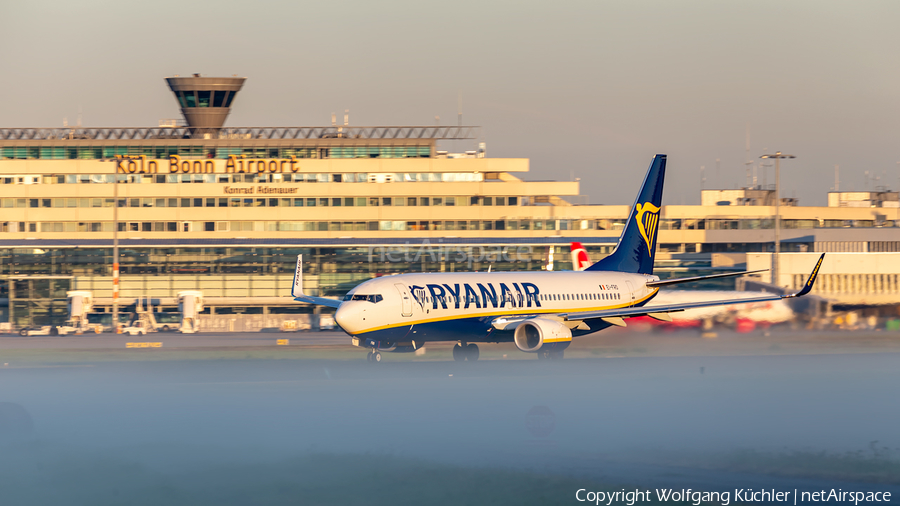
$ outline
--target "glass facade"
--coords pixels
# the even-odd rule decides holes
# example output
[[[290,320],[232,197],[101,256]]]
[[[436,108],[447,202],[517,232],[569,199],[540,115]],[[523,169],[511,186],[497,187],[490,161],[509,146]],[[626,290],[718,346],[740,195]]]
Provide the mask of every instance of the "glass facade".
[[[605,220],[420,220],[338,221],[137,221],[123,220],[119,222],[118,232],[166,233],[217,232],[269,232],[366,231],[390,232],[407,231],[517,231],[596,230],[596,226]],[[0,222],[0,231],[14,233],[24,232],[63,233],[114,232],[114,222],[44,221],[40,222]]]
[[[362,173],[305,173],[269,174],[263,173],[225,174],[118,174],[119,184],[163,184],[186,183],[215,183],[219,184],[238,183],[342,183],[425,182],[474,182],[483,181],[483,174],[467,173],[380,173],[376,174]],[[0,175],[0,184],[112,184],[116,177],[112,174],[69,174],[65,175]],[[495,205],[495,199],[487,197],[480,202],[486,205]],[[501,199],[514,199],[509,205],[515,205],[516,197],[497,197]],[[507,200],[496,201],[496,205],[506,205]]]
[[[138,156],[142,155],[150,158],[165,159],[173,155],[185,157],[216,158],[225,159],[232,155],[242,155],[248,158],[424,158],[431,157],[431,146],[369,146],[337,147],[326,145],[319,147],[284,147],[280,146],[212,147],[199,145],[191,146],[108,146],[4,147],[0,148],[0,159],[100,159],[113,158],[118,155]]]
[[[266,207],[449,207],[482,206],[480,197],[448,197],[294,197],[290,198],[260,197],[206,197],[184,198],[160,197],[126,198],[118,198],[118,208],[183,208]],[[116,199],[108,198],[1,198],[0,203],[1,208],[91,208],[114,207]],[[506,206],[518,206],[519,198],[509,197],[504,201]]]
[[[305,281],[312,295],[341,297],[360,282],[387,274],[403,272],[444,272],[486,270],[489,265],[496,270],[540,270],[545,265],[551,247],[559,260],[555,264],[557,269],[572,269],[567,256],[568,247],[525,244],[460,245],[456,246],[424,244],[380,245],[349,247],[220,247],[197,248],[120,247],[120,265],[122,297],[172,297],[180,290],[202,290],[207,297],[277,297],[289,294],[297,255],[303,254]],[[70,290],[91,290],[95,297],[110,297],[113,248],[0,248],[0,297],[9,298],[13,321],[17,326],[59,324],[66,320],[66,292]],[[588,246],[588,252],[597,259],[609,253],[613,246]],[[5,318],[5,308],[0,307],[0,318]]]
[[[233,99],[237,92],[233,91],[216,91],[200,90],[198,91],[179,91],[175,93],[181,108],[198,107],[204,108],[209,107],[230,107]]]
[[[557,269],[571,269],[567,246],[553,246],[529,244],[452,245],[426,244],[380,245],[349,247],[210,247],[206,248],[120,247],[120,275],[172,275],[293,274],[298,254],[304,254],[304,276],[317,277],[320,294],[324,296],[342,295],[360,281],[389,273],[406,272],[463,272],[486,269],[490,264],[494,270],[540,270],[544,265],[550,248],[555,248],[558,259],[555,263]],[[111,276],[113,248],[88,248],[0,248],[0,275],[13,277],[24,276],[58,276],[62,278],[83,276]],[[590,245],[587,250],[598,258],[610,252],[614,245]],[[65,299],[64,290],[56,294]]]

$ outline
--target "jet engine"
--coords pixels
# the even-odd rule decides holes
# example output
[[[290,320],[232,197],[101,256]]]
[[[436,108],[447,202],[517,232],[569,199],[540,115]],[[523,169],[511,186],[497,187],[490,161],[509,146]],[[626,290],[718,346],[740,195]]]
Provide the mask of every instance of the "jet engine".
[[[571,330],[565,325],[559,321],[543,318],[532,318],[524,321],[517,326],[514,332],[514,341],[519,350],[526,352],[538,352],[547,343],[563,342],[567,343],[571,341],[572,335]]]

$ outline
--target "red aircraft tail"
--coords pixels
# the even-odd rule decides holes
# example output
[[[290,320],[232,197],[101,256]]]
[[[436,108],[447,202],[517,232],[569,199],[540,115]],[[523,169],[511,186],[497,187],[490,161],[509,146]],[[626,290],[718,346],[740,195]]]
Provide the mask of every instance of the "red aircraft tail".
[[[592,264],[584,247],[580,242],[571,242],[570,246],[572,261],[572,269],[575,271],[583,271],[588,268]]]

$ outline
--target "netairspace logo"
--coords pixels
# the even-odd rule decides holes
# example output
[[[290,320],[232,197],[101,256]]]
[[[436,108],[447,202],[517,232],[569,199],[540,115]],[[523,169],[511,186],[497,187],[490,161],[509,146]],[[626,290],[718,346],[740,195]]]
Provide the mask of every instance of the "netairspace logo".
[[[412,244],[408,242],[403,246],[368,247],[368,262],[395,263],[444,262],[466,263],[471,269],[475,263],[526,262],[533,259],[534,255],[532,246],[475,246],[449,245],[438,243],[433,245],[430,240],[426,239],[419,244]]]
[[[811,491],[777,491],[773,489],[735,489],[733,495],[730,491],[722,492],[705,492],[688,489],[641,489],[613,491],[589,491],[580,488],[576,493],[576,499],[580,502],[592,503],[598,506],[602,504],[608,506],[615,504],[632,506],[640,502],[661,502],[688,503],[698,506],[704,503],[720,504],[724,506],[731,504],[732,498],[737,503],[752,503],[756,502],[796,504],[801,503],[821,503],[850,504],[891,502],[891,492],[875,492],[845,491],[838,489]]]

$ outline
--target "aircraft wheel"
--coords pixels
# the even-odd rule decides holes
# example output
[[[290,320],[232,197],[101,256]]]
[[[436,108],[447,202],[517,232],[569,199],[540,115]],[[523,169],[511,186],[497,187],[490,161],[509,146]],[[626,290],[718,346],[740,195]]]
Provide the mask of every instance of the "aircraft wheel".
[[[453,357],[455,361],[464,361],[466,358],[466,353],[464,348],[458,344],[455,344],[452,350]]]
[[[367,362],[372,362],[372,356],[374,354],[370,351],[368,352],[367,353],[366,358]]]
[[[549,353],[546,351],[541,350],[543,351],[537,351],[537,358],[540,360],[544,360],[549,358]]]
[[[548,358],[555,360],[560,360],[564,358],[564,350],[560,350],[556,351],[552,351],[548,352]]]
[[[468,344],[465,348],[466,360],[471,361],[477,361],[479,357],[479,349],[477,345],[473,343],[474,344]]]
[[[382,356],[379,351],[375,351],[372,355],[372,362],[381,362],[382,360]]]

